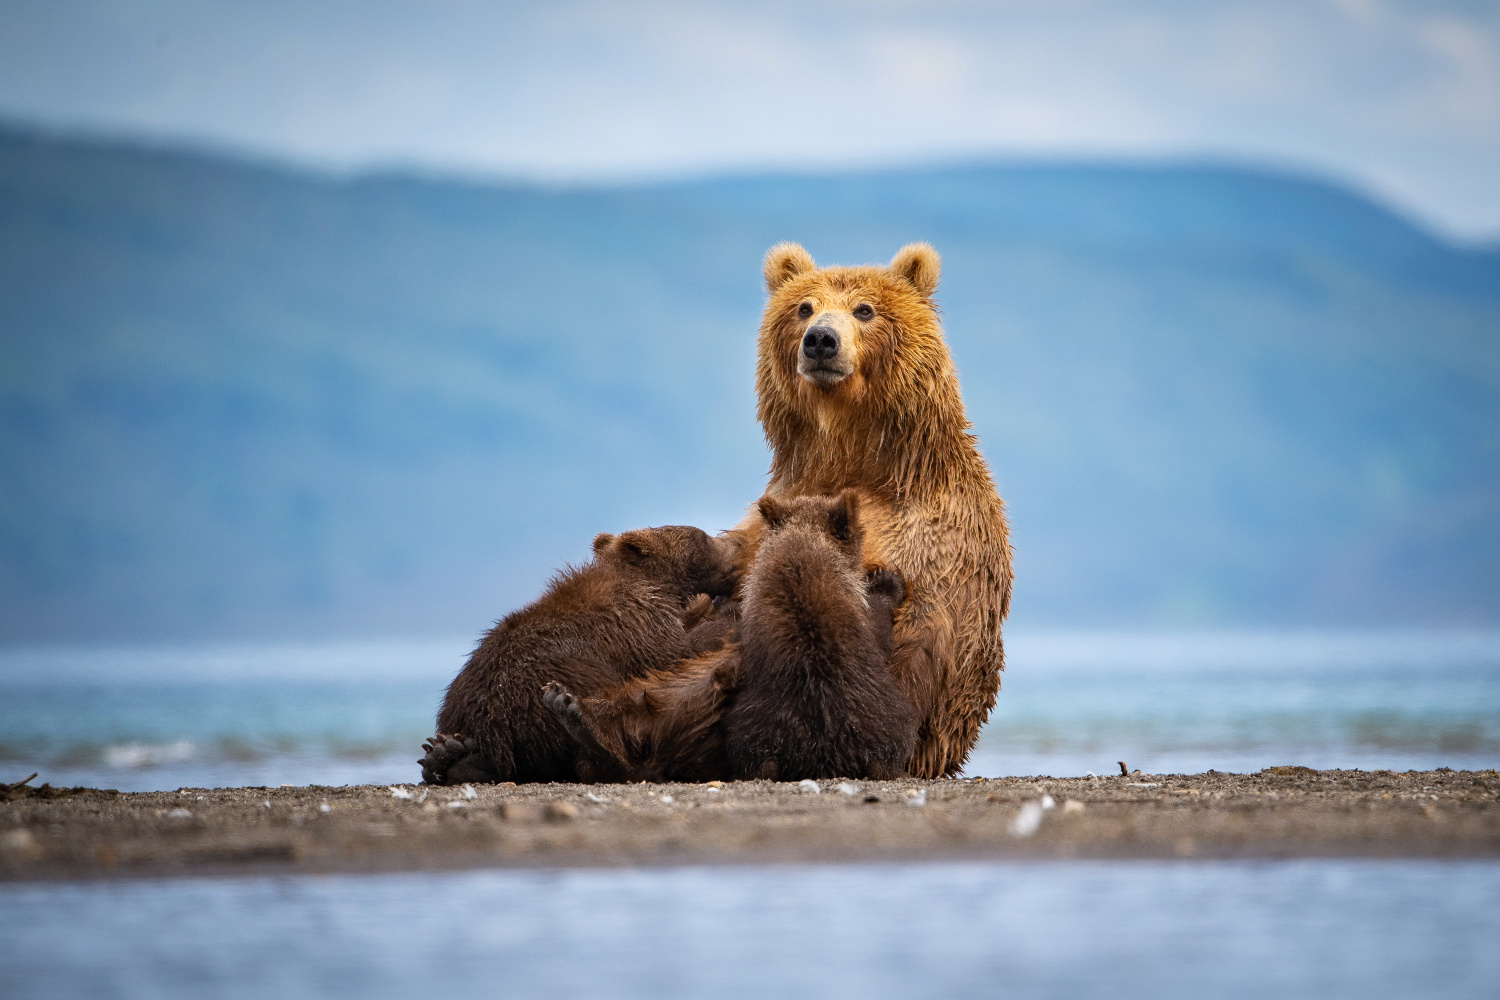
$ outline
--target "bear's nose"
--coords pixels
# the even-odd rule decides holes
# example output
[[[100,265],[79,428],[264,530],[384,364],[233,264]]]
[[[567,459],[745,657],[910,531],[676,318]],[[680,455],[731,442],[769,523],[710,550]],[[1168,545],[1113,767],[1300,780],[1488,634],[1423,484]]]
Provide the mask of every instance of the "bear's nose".
[[[839,340],[837,332],[829,326],[815,326],[808,329],[802,340],[802,352],[808,358],[815,361],[825,361],[837,355],[839,350]]]

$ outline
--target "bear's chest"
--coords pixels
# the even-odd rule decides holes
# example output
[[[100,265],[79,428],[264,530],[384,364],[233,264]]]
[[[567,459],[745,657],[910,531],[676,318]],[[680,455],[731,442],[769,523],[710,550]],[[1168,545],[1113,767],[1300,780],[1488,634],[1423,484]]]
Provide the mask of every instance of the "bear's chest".
[[[865,559],[867,563],[884,565],[896,569],[913,585],[927,591],[938,585],[964,562],[965,541],[961,519],[940,508],[915,503],[893,504],[874,500],[861,509],[865,528]]]

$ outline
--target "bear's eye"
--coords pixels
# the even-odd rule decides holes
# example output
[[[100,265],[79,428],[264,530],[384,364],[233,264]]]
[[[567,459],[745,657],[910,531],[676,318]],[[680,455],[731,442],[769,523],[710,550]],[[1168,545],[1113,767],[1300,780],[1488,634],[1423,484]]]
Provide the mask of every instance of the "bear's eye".
[[[811,316],[813,312],[811,304],[807,302],[802,302],[798,308],[798,317],[805,319]]]
[[[862,321],[867,321],[873,318],[875,313],[872,307],[867,304],[862,303],[854,309],[853,314],[856,318]]]

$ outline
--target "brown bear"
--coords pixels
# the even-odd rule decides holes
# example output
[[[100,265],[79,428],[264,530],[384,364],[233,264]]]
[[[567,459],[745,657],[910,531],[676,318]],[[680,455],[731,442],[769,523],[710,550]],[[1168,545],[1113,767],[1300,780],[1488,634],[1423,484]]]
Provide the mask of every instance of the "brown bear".
[[[543,702],[543,685],[556,680],[581,693],[595,692],[722,644],[722,629],[709,625],[707,641],[692,631],[698,620],[712,617],[711,597],[727,597],[735,586],[734,568],[724,544],[694,527],[672,526],[596,536],[592,562],[560,573],[536,602],[505,617],[487,634],[448,689],[437,720],[438,735],[424,745],[423,779],[432,785],[472,781],[562,781],[611,779],[608,763],[583,750]]]
[[[766,531],[745,581],[739,635],[740,672],[732,703],[723,712],[725,753],[733,777],[790,780],[846,776],[885,780],[903,775],[916,743],[917,714],[889,672],[894,608],[902,602],[903,586],[888,569],[866,574],[858,493],[848,489],[838,497],[762,498],[757,505]]]
[[[739,677],[738,643],[729,643],[714,651],[655,670],[589,696],[578,696],[562,682],[549,683],[543,699],[590,759],[606,762],[598,769],[616,781],[699,782],[729,777],[729,765],[725,753],[722,718],[725,706],[732,701]]]
[[[909,244],[886,266],[818,268],[803,247],[786,242],[770,249],[763,266],[769,297],[759,331],[757,373],[758,416],[773,454],[766,495],[778,500],[859,491],[867,563],[896,570],[906,585],[906,600],[897,614],[890,672],[918,715],[918,738],[906,771],[922,779],[950,776],[961,770],[999,690],[1003,662],[1002,627],[1013,586],[1006,511],[969,429],[951,357],[944,342],[933,297],[939,278],[939,255],[925,243]],[[732,645],[634,679],[604,697],[566,706],[579,736],[605,746],[638,774],[692,779],[722,765],[722,729],[716,723],[738,679],[740,652]],[[742,569],[752,564],[765,527],[756,508],[721,540],[738,548],[736,563]]]
[[[1011,553],[1005,509],[969,429],[953,364],[939,324],[933,296],[939,279],[939,255],[926,243],[907,244],[884,266],[818,268],[803,247],[785,242],[768,251],[763,269],[769,296],[759,333],[756,383],[759,418],[773,455],[766,495],[775,498],[834,494],[850,487],[860,491],[866,562],[898,571],[906,586],[906,600],[897,614],[891,671],[919,717],[918,741],[907,769],[914,777],[935,778],[960,772],[999,689],[1003,658],[1001,627],[1007,613],[1012,585]],[[754,509],[734,531],[746,566],[763,532],[762,515]]]
[[[783,503],[767,496],[759,504],[770,530],[747,574],[741,598],[719,601],[715,614],[690,633],[695,645],[719,647],[707,655],[652,671],[591,696],[578,697],[561,682],[549,684],[543,700],[594,759],[612,761],[610,772],[632,781],[700,781],[728,777],[894,777],[903,773],[916,736],[916,715],[889,673],[894,608],[902,601],[903,587],[895,574],[877,569],[866,578],[856,492],[849,491],[837,498],[798,498]]]

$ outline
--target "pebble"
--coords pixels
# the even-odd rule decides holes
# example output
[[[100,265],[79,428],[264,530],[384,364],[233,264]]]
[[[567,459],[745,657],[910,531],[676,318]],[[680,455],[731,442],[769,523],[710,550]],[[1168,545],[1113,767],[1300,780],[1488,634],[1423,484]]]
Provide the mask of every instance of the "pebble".
[[[8,831],[0,835],[0,851],[32,858],[39,856],[42,852],[40,846],[30,831],[22,828]]]
[[[1035,834],[1039,828],[1042,821],[1044,809],[1039,802],[1026,802],[1008,824],[1008,830],[1011,835],[1017,837],[1029,837]]]
[[[578,807],[566,802],[552,802],[547,805],[545,812],[545,818],[551,822],[564,822],[576,819],[578,815]]]
[[[821,794],[821,789],[817,782],[810,779],[804,779],[799,782],[798,786],[800,790],[816,794]]]

